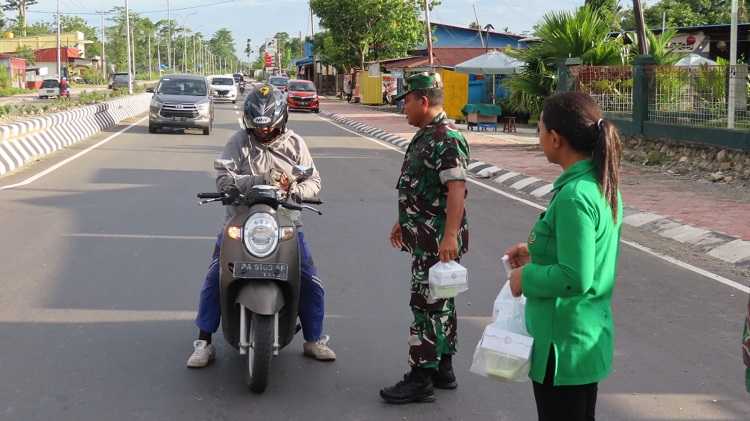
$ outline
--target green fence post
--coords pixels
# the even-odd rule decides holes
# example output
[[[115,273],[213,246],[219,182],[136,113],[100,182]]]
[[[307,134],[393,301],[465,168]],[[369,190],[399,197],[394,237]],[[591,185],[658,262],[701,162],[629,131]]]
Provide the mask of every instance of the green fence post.
[[[652,56],[645,55],[635,57],[633,73],[634,82],[633,85],[633,112],[632,117],[633,123],[633,127],[636,133],[643,134],[644,128],[644,122],[649,120],[649,110],[650,92],[652,92],[655,86],[655,68],[656,62]]]

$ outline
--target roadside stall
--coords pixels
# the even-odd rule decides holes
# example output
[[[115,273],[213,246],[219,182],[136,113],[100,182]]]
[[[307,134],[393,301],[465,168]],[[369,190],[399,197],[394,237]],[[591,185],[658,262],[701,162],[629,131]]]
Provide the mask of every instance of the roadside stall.
[[[491,104],[469,104],[461,110],[467,117],[469,128],[475,127],[479,129],[493,128],[497,130],[497,119],[502,113],[497,104],[497,75],[511,75],[520,71],[524,63],[511,57],[500,51],[494,50],[456,65],[455,70],[461,73],[488,76],[492,76],[491,97]],[[515,117],[504,117],[509,120],[504,122],[504,130],[515,131]]]

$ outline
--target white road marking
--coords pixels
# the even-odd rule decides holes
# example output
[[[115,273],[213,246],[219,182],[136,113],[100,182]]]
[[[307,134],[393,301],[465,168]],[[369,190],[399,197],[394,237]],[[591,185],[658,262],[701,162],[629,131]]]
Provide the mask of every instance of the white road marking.
[[[715,281],[750,295],[750,288],[739,283],[706,270],[697,267],[677,259],[654,251],[647,247],[636,242],[625,240],[621,240],[623,244],[627,245],[649,255]],[[542,211],[546,211],[546,207],[519,197],[508,193],[473,179],[467,179],[467,181],[500,195]],[[356,132],[320,116],[317,117],[341,129],[404,155],[406,153],[399,149],[388,144]]]
[[[27,185],[53,172],[71,162],[85,155],[91,151],[109,142],[123,133],[136,126],[148,118],[149,117],[144,117],[99,142],[80,152],[58,163],[35,175],[15,184],[3,186],[0,187],[0,191],[7,190]]]
[[[63,235],[66,237],[81,238],[100,238],[123,239],[146,239],[150,240],[155,239],[178,240],[216,240],[216,236],[191,236],[169,235],[130,234],[118,234],[96,233],[75,233]]]

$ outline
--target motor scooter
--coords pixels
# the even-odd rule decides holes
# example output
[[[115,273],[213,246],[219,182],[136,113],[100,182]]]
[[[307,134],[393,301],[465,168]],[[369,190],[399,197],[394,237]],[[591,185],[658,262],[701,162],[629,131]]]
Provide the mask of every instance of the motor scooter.
[[[220,301],[223,333],[226,341],[246,357],[245,378],[250,391],[261,394],[268,386],[271,358],[291,342],[299,328],[297,322],[300,296],[301,268],[298,232],[293,212],[308,210],[321,215],[320,211],[307,204],[322,204],[318,199],[294,203],[278,187],[267,185],[255,185],[247,192],[241,192],[199,193],[200,204],[219,202],[226,206],[235,206],[236,214],[225,226],[220,247]],[[214,169],[227,171],[236,181],[237,166],[234,161],[218,159],[214,163]],[[312,175],[313,168],[295,166],[291,177],[294,182],[301,182]]]

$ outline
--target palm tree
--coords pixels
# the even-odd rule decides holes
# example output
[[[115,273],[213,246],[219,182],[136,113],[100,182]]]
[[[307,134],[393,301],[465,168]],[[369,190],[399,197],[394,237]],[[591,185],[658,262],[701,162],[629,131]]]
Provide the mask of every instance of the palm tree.
[[[540,38],[540,42],[526,49],[510,50],[508,54],[526,63],[525,69],[508,80],[506,84],[510,92],[509,105],[514,111],[527,112],[536,115],[540,113],[543,100],[554,92],[556,85],[556,68],[567,58],[580,58],[583,64],[594,65],[610,65],[623,64],[622,49],[622,39],[612,37],[610,31],[610,19],[599,9],[586,5],[573,12],[549,12],[537,27],[534,35]]]
[[[686,55],[686,54],[675,51],[670,46],[672,40],[678,33],[676,29],[672,28],[667,28],[658,35],[654,34],[652,30],[646,28],[646,36],[649,47],[649,55],[653,57],[656,63],[660,65],[673,65]],[[636,39],[630,52],[629,61],[632,61],[637,56],[639,51]]]

